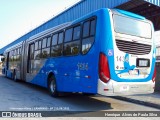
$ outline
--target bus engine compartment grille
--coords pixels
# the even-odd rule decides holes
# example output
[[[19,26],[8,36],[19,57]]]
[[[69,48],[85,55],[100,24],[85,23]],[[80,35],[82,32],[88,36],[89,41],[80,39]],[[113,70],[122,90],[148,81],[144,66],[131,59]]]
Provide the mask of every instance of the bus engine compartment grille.
[[[149,54],[151,50],[151,45],[144,44],[138,43],[127,41],[120,40],[116,40],[116,44],[117,44],[119,50],[124,52],[127,53],[137,55],[142,55]]]

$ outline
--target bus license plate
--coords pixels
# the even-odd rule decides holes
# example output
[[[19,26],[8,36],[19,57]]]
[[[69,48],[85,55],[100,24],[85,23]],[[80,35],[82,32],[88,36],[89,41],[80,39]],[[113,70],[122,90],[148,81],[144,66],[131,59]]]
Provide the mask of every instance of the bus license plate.
[[[138,75],[138,70],[129,70],[129,74],[132,75]]]
[[[149,67],[150,65],[150,60],[148,59],[139,58],[135,61],[137,61],[137,65],[136,63],[137,67]]]
[[[148,60],[139,60],[139,66],[142,67],[147,67],[148,65]]]

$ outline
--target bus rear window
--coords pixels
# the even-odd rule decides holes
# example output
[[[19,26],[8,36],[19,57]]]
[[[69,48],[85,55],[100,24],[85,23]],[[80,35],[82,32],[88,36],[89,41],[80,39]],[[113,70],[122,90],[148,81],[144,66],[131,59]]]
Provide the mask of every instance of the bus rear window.
[[[151,27],[150,23],[140,20],[139,20],[132,18],[127,17],[114,14],[116,15],[113,16],[114,20],[114,28],[116,32],[124,34],[128,34],[130,35],[142,37],[147,38],[151,38]]]

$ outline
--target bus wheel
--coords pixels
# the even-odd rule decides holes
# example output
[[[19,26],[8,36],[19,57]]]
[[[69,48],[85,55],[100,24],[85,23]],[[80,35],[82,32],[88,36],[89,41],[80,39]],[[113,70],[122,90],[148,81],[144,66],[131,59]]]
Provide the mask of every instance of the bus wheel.
[[[56,97],[58,96],[57,87],[55,79],[54,75],[53,77],[52,75],[49,79],[49,83],[48,88],[51,95],[51,96]]]
[[[18,80],[17,79],[16,72],[14,72],[13,75],[13,79],[16,83]]]

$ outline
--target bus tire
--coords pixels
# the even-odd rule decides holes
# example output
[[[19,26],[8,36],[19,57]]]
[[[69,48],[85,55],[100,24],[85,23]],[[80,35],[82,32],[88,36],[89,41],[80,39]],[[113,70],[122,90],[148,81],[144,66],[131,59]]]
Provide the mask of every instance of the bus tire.
[[[13,75],[13,79],[16,83],[18,81],[17,78],[16,72],[14,71]]]
[[[49,85],[48,83],[48,89],[50,93],[51,96],[53,97],[57,97],[58,95],[57,86],[55,78],[52,74],[49,78],[49,83],[48,81]]]

